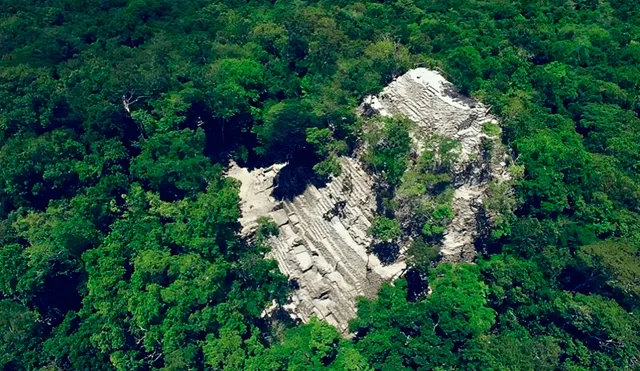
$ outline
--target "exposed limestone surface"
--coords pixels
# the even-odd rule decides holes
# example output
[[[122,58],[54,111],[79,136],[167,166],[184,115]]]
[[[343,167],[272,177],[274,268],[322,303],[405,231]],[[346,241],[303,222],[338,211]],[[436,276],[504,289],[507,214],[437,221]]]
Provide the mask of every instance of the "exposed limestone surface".
[[[310,184],[303,193],[292,200],[279,202],[270,196],[277,172],[283,165],[249,171],[234,164],[229,170],[228,176],[241,180],[241,201],[243,233],[250,234],[257,226],[256,219],[261,216],[270,216],[280,227],[280,234],[269,241],[273,249],[270,257],[277,259],[281,272],[297,283],[298,289],[293,292],[291,303],[284,308],[304,322],[314,315],[334,325],[346,333],[348,321],[355,316],[355,303],[358,296],[374,296],[382,283],[398,277],[404,271],[405,263],[401,261],[395,264],[383,266],[375,255],[368,254],[367,249],[371,242],[367,232],[375,210],[375,196],[372,189],[373,181],[370,175],[366,173],[354,158],[341,158],[343,174],[332,180],[321,190]]]
[[[285,310],[305,322],[314,315],[334,325],[342,331],[347,332],[348,321],[355,316],[355,303],[358,296],[374,296],[382,283],[398,277],[404,272],[405,266],[402,255],[393,265],[383,265],[376,256],[366,252],[372,241],[367,232],[376,210],[373,177],[364,170],[357,158],[341,157],[342,174],[320,189],[309,184],[304,192],[290,201],[277,201],[272,195],[275,178],[284,164],[249,171],[232,163],[228,175],[241,181],[241,200],[243,234],[249,235],[257,228],[256,218],[269,215],[280,228],[279,236],[271,238],[271,256],[277,260],[280,270],[298,285]],[[487,194],[488,182],[495,180],[507,180],[506,162],[508,158],[500,145],[494,146],[492,157],[487,155],[486,142],[500,143],[499,139],[483,133],[483,125],[488,122],[498,123],[485,106],[468,98],[458,96],[452,85],[436,72],[420,68],[408,72],[386,87],[378,97],[368,97],[361,107],[362,114],[403,115],[415,122],[417,128],[412,134],[419,151],[421,139],[432,132],[458,140],[461,144],[461,154],[454,171],[455,189],[453,204],[454,217],[446,232],[441,248],[443,259],[451,261],[471,261],[475,256],[474,242],[479,233],[482,203]]]
[[[278,217],[277,213],[272,213],[276,208],[277,203],[275,199],[272,195],[273,183],[275,177],[285,164],[276,164],[267,168],[256,169],[251,171],[245,168],[240,167],[233,163],[229,169],[227,175],[240,181],[241,185],[240,194],[242,216],[239,221],[243,227],[242,234],[246,236],[254,232],[257,226],[256,219],[262,216],[271,216],[277,224]]]
[[[454,217],[445,234],[441,249],[442,258],[446,261],[472,261],[476,253],[474,243],[480,231],[477,225],[486,224],[477,218],[484,216],[480,211],[490,180],[505,181],[510,177],[506,167],[509,157],[503,149],[499,138],[483,133],[483,126],[487,123],[498,125],[496,118],[488,113],[490,108],[467,97],[460,96],[453,85],[444,79],[439,73],[421,67],[408,72],[391,83],[377,96],[366,97],[361,109],[367,115],[378,114],[384,116],[402,115],[410,119],[418,127],[411,133],[419,152],[421,151],[421,141],[426,135],[434,133],[457,140],[461,145],[461,153],[454,169],[454,182],[455,190],[453,204]],[[492,143],[493,155],[487,156],[486,143]]]

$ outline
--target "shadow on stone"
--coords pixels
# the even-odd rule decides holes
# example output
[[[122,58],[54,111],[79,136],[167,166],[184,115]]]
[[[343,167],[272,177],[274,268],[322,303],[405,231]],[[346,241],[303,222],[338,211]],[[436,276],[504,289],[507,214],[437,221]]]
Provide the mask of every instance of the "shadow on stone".
[[[393,242],[388,242],[377,242],[372,244],[370,248],[370,252],[374,254],[380,261],[382,265],[389,265],[395,263],[399,257],[400,253],[400,248],[398,244]]]
[[[326,185],[326,181],[318,177],[309,165],[304,165],[286,164],[279,172],[274,181],[273,197],[280,201],[285,200],[292,201],[296,196],[301,195],[310,183],[319,188]]]
[[[501,250],[503,241],[497,241],[491,238],[491,221],[487,211],[484,205],[478,204],[477,213],[475,218],[476,222],[476,228],[478,231],[478,235],[474,242],[475,250],[479,253],[486,255],[499,253]]]
[[[297,318],[292,318],[291,314],[281,305],[277,305],[256,321],[256,326],[262,330],[263,340],[268,343],[277,343],[287,329],[300,325],[301,321]]]
[[[291,291],[299,290],[300,289],[300,285],[298,280],[296,279],[290,279],[288,282],[288,286]]]
[[[376,214],[386,216],[393,219],[393,207],[389,204],[394,197],[395,191],[395,187],[390,186],[382,177],[376,176],[374,178],[373,191],[375,196],[376,206]]]
[[[459,103],[464,104],[472,108],[476,108],[476,101],[469,97],[462,95],[458,90],[455,85],[449,82],[443,82],[443,91],[447,96],[451,98],[455,101]]]
[[[281,306],[279,306],[271,312],[270,320],[276,320],[286,325],[287,327],[299,325],[300,324],[300,320],[292,318],[290,313]]]

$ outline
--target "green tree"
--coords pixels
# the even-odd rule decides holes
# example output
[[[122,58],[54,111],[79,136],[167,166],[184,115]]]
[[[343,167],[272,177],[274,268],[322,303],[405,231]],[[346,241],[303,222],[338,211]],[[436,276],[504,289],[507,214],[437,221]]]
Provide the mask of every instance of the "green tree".
[[[32,135],[17,135],[6,141],[0,149],[0,155],[3,160],[3,165],[0,171],[0,179],[4,189],[5,201],[11,202],[14,207],[31,206],[43,209],[50,200],[73,194],[73,190],[77,188],[78,175],[73,166],[85,155],[84,145],[77,140],[77,136],[71,130],[59,129],[36,137]]]
[[[488,331],[494,323],[496,314],[494,310],[488,307],[487,295],[488,287],[480,280],[479,270],[476,266],[467,264],[441,264],[430,273],[430,286],[433,292],[428,298],[428,309],[436,319],[436,325],[445,333],[446,337],[455,341],[460,341],[473,336],[477,336]]]
[[[571,331],[575,331],[577,336],[582,339],[589,348],[606,354],[613,359],[616,366],[621,368],[634,367],[637,360],[639,342],[638,333],[638,320],[631,314],[627,312],[614,301],[606,299],[596,295],[588,295],[576,294],[575,296],[563,295],[554,300],[554,306]]]
[[[468,93],[477,88],[478,84],[478,79],[481,77],[483,60],[478,50],[470,46],[461,46],[451,51],[447,58],[447,62],[453,72],[454,81],[459,82],[462,93]]]
[[[466,342],[489,331],[494,324],[496,313],[489,307],[486,297],[488,288],[480,279],[479,271],[476,266],[468,264],[442,264],[429,272],[429,286],[433,291],[426,299],[413,302],[407,301],[407,283],[404,279],[392,285],[383,285],[376,299],[361,299],[358,304],[358,317],[351,322],[350,329],[356,333],[356,347],[367,359],[372,367],[382,370],[391,369],[404,370],[440,367],[455,367],[460,361],[461,354],[455,349],[463,349]]]
[[[369,146],[364,156],[364,160],[374,172],[380,174],[387,183],[392,187],[398,185],[408,165],[408,160],[411,149],[411,140],[409,134],[409,123],[407,119],[387,118],[377,122],[372,122],[368,138]]]
[[[353,346],[339,334],[335,328],[313,317],[309,323],[285,332],[283,342],[263,351],[259,356],[249,360],[247,370],[324,370],[347,371],[371,371],[365,360]]]
[[[532,337],[525,333],[510,332],[505,334],[495,335],[483,335],[474,340],[465,354],[465,360],[469,370],[527,370],[531,371],[538,370],[557,370],[560,366],[560,357],[562,353],[559,339],[549,336]]]
[[[341,174],[341,166],[338,159],[339,156],[347,153],[347,146],[345,142],[334,139],[332,132],[327,128],[319,128],[313,127],[306,130],[306,142],[312,146],[316,155],[322,160],[312,167],[317,175],[327,178],[331,175],[338,176]]]
[[[205,136],[202,130],[195,131],[187,129],[181,131],[174,131],[166,133],[159,133],[141,143],[142,152],[131,161],[131,172],[134,177],[144,181],[152,189],[160,192],[163,197],[170,199],[176,198],[188,193],[194,193],[205,189],[208,181],[216,171],[208,158],[204,156]]]
[[[40,358],[41,335],[40,331],[39,318],[37,312],[31,311],[25,306],[8,299],[0,300],[0,328],[2,335],[0,342],[0,365],[3,369],[24,370],[32,369],[37,366],[37,362]]]
[[[262,125],[253,127],[253,131],[256,133],[261,146],[256,149],[260,155],[267,155],[279,161],[291,159],[297,153],[306,147],[306,130],[316,125],[316,117],[311,113],[307,104],[303,101],[292,100],[278,103],[273,105],[265,111]]]
[[[374,219],[374,220],[369,230],[369,234],[376,239],[384,241],[390,241],[398,239],[401,235],[401,230],[399,225],[397,221],[384,217],[378,217]]]
[[[245,59],[229,59],[219,59],[211,65],[205,76],[204,84],[208,85],[207,98],[208,104],[216,116],[224,119],[228,119],[237,115],[250,113],[257,115],[259,112],[255,106],[258,102],[258,98],[265,88],[264,83],[264,78],[265,72],[263,66],[256,61]]]
[[[593,286],[597,290],[607,291],[612,290],[621,302],[633,307],[640,305],[640,257],[637,251],[625,242],[611,241],[604,241],[581,247],[577,254],[579,264],[578,269],[584,270],[586,280],[579,285]]]

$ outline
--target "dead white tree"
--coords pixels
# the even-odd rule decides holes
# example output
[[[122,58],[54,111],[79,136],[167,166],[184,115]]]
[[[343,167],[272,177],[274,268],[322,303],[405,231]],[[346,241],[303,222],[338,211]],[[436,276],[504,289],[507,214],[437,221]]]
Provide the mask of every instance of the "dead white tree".
[[[122,95],[122,103],[125,110],[130,116],[131,114],[131,106],[140,100],[146,98],[148,98],[148,96],[142,95],[136,96],[131,92],[127,92],[127,93]]]
[[[132,120],[137,124],[141,139],[146,137],[145,133],[145,129],[142,123],[132,117],[132,112],[131,112],[133,104],[145,98],[149,97],[145,95],[138,95],[136,96],[130,91],[122,95],[122,104],[124,109]]]

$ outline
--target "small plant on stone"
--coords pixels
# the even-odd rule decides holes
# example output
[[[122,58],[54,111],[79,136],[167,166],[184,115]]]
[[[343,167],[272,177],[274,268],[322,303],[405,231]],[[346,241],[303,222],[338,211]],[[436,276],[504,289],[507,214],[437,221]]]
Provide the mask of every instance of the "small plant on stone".
[[[401,236],[402,232],[399,224],[396,220],[383,217],[378,217],[374,219],[373,223],[369,229],[369,232],[373,238],[382,241],[393,241],[397,239]]]
[[[499,137],[501,133],[499,126],[496,124],[491,122],[487,122],[483,124],[482,128],[482,132],[487,135],[493,137]]]
[[[257,229],[256,234],[258,241],[263,241],[272,236],[278,236],[279,232],[278,226],[271,217],[262,216],[257,219],[258,228]]]

